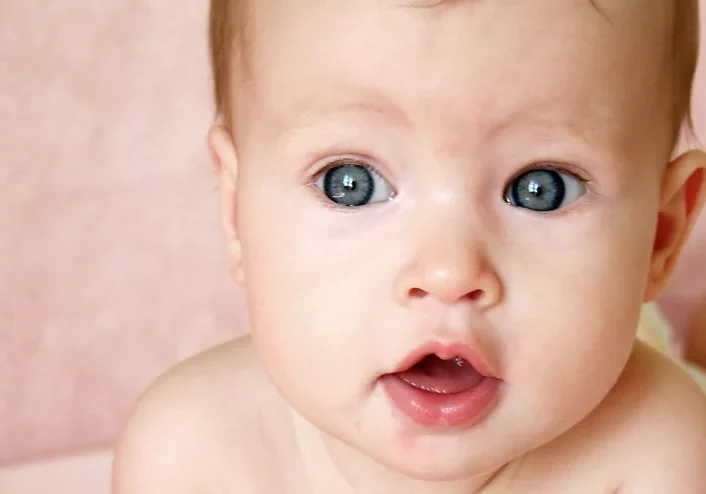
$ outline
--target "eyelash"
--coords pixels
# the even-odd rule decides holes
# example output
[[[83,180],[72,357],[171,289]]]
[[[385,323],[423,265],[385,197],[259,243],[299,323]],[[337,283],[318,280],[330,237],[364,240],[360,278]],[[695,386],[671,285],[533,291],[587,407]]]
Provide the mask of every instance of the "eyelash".
[[[563,173],[572,177],[579,181],[588,189],[589,184],[591,184],[592,180],[570,167],[553,162],[547,162],[539,161],[522,169],[518,172],[512,175],[510,179],[506,182],[505,187],[506,188],[514,181],[523,175],[533,171],[546,170]]]
[[[386,176],[378,170],[378,168],[370,163],[370,162],[360,158],[337,158],[330,161],[319,170],[313,174],[311,181],[315,182],[317,180],[323,175],[332,169],[340,166],[351,165],[364,167],[376,173],[386,180],[387,180]]]

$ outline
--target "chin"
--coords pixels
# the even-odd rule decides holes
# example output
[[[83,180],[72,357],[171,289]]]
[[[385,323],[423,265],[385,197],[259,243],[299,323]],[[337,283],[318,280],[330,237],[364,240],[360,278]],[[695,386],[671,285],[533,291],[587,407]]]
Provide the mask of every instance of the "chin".
[[[470,452],[465,448],[459,448],[459,443],[454,441],[454,445],[446,448],[437,443],[434,447],[423,447],[405,448],[403,443],[393,450],[384,450],[368,451],[367,453],[380,464],[403,475],[417,480],[429,482],[450,482],[470,479],[483,476],[500,468],[502,464],[493,464],[486,455],[481,452]]]
[[[481,476],[487,472],[464,465],[457,464],[449,465],[427,464],[429,463],[412,466],[407,465],[400,473],[417,480],[429,482],[451,482],[465,480]]]

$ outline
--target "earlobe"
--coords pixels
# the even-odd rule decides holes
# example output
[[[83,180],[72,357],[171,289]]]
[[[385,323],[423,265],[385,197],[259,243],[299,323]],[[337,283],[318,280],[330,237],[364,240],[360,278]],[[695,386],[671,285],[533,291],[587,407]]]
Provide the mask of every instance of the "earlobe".
[[[677,158],[666,169],[662,184],[659,213],[648,282],[646,287],[645,301],[656,300],[668,283],[683,247],[703,207],[706,176],[706,154],[701,151],[690,151]]]
[[[227,257],[231,274],[234,280],[241,285],[245,283],[242,262],[242,250],[237,231],[237,187],[238,165],[236,152],[231,135],[224,126],[214,126],[210,131],[208,137],[209,149],[218,180],[220,214],[221,218],[221,225],[226,238]]]

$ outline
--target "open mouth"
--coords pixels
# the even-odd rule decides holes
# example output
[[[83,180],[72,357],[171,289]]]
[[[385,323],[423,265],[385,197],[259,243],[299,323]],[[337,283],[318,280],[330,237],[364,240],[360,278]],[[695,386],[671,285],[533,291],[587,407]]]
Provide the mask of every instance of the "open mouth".
[[[431,393],[448,395],[468,390],[478,385],[483,380],[484,376],[462,357],[457,356],[447,360],[441,358],[434,354],[430,354],[423,358],[408,370],[396,374],[398,378],[414,388]]]
[[[466,344],[448,345],[432,342],[411,353],[393,373],[382,376],[381,381],[391,403],[403,416],[424,427],[470,427],[482,420],[494,408],[501,381],[494,377],[483,359]]]

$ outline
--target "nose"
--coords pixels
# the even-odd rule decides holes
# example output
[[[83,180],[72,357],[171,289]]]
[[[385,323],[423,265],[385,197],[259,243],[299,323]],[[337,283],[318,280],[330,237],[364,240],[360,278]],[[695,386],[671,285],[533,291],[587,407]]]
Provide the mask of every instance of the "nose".
[[[478,232],[474,232],[468,221],[456,222],[437,222],[432,227],[420,230],[416,244],[417,246],[411,258],[400,270],[395,281],[395,297],[400,305],[409,306],[417,303],[421,300],[430,299],[447,306],[463,302],[473,304],[476,310],[483,311],[495,306],[501,301],[503,294],[502,283],[487,254],[487,248],[481,240]]]

